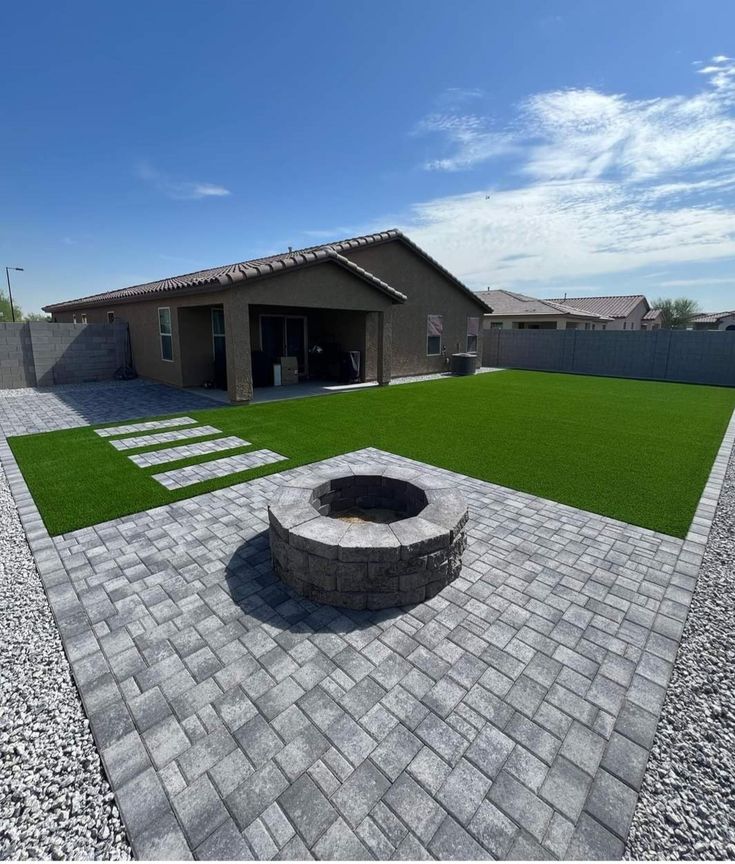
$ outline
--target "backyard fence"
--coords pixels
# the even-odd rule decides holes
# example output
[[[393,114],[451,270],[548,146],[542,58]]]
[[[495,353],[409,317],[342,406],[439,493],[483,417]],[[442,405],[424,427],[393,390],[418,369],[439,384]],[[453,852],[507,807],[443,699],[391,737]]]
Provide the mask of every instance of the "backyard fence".
[[[483,366],[489,366],[631,378],[663,380],[716,385],[735,386],[735,332],[665,330],[641,331],[520,330],[490,329],[483,332]]]
[[[82,324],[39,322],[11,323],[0,323],[0,389],[80,383],[87,381],[111,379],[116,371],[127,362],[128,347],[127,324],[122,323],[104,324]]]

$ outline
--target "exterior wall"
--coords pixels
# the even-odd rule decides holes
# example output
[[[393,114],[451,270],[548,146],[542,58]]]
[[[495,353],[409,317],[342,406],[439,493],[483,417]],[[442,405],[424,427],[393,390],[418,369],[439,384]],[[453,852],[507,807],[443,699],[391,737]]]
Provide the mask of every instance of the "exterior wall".
[[[485,330],[494,329],[498,324],[503,325],[497,329],[578,329],[601,330],[609,328],[609,323],[592,321],[587,318],[576,318],[569,316],[561,316],[557,317],[540,315],[527,316],[519,315],[509,316],[485,315],[483,325]]]
[[[677,381],[681,382],[735,386],[735,332],[721,333],[673,330],[592,333],[588,331],[547,331],[493,330],[486,333],[483,360],[484,365],[500,367],[554,371],[607,376]]]
[[[0,389],[11,389],[36,386],[36,377],[29,323],[0,323]]]
[[[483,317],[483,309],[439,271],[397,239],[388,242],[347,250],[342,253],[359,266],[367,270],[406,295],[409,299],[403,304],[394,306],[392,312],[392,375],[397,376],[446,371],[448,364],[447,354],[466,351],[467,317]],[[446,354],[437,356],[427,356],[427,318],[429,314],[444,315],[442,344]],[[482,355],[482,326],[478,338],[478,366]]]
[[[126,363],[127,345],[127,327],[123,324],[79,324],[40,322],[14,323],[0,324],[0,389],[34,386],[48,386],[111,379],[116,371]]]

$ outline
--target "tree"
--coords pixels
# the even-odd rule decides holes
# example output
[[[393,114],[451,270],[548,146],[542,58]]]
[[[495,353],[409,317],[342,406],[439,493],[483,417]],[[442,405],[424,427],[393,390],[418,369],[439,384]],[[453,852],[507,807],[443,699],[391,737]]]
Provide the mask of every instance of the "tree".
[[[50,315],[44,313],[34,312],[24,314],[23,321],[30,322],[36,321],[43,322],[51,322],[52,319]]]
[[[665,329],[681,329],[686,327],[690,322],[692,318],[699,314],[700,308],[698,302],[689,298],[683,297],[674,299],[662,298],[654,300],[652,304],[652,308],[660,310],[662,315],[661,326]]]
[[[7,294],[0,289],[0,322],[4,323],[13,321],[10,303]],[[23,314],[21,309],[15,301],[13,304],[15,315],[15,321],[19,322],[23,320]]]

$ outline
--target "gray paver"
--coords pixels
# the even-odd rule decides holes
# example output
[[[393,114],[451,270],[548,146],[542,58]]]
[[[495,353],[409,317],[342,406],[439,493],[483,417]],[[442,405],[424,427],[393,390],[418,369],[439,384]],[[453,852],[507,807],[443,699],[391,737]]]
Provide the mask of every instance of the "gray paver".
[[[226,436],[226,437],[172,447],[139,454],[132,454],[127,457],[139,467],[149,467],[189,458],[249,446],[249,442],[237,436]]]
[[[465,576],[428,603],[382,616],[373,613],[345,614],[296,598],[275,580],[270,569],[265,509],[275,486],[313,470],[306,466],[45,542],[62,563],[52,575],[41,548],[37,555],[79,686],[136,849],[182,850],[182,836],[167,802],[194,787],[224,799],[237,824],[228,818],[192,850],[200,857],[253,857],[243,833],[259,819],[277,846],[283,841],[264,813],[298,784],[311,783],[311,795],[331,821],[311,843],[300,833],[285,841],[276,857],[308,857],[347,839],[374,854],[383,836],[397,857],[427,857],[447,833],[464,840],[463,829],[492,855],[618,856],[671,669],[690,593],[668,590],[682,541],[461,476],[425,468],[465,492],[470,510]],[[202,406],[189,394],[138,384],[108,391],[139,394],[110,407],[87,402],[81,410],[34,396],[54,409],[0,423],[21,432],[155,415]],[[389,786],[356,827],[325,799],[342,793],[346,811],[361,813],[344,788],[373,762],[393,776],[409,752],[393,763],[383,743],[399,725],[423,744],[395,780],[378,770]],[[273,759],[305,732],[307,718],[331,746],[292,783]],[[493,784],[465,826],[447,810],[458,806],[452,791],[465,763]],[[138,734],[155,743],[157,726],[174,729],[178,719],[191,744],[170,762],[163,739],[149,749],[160,767],[149,763]],[[327,461],[325,467],[416,464],[372,449]],[[575,814],[584,782],[591,783],[586,809],[576,820],[552,811],[544,796]],[[266,747],[258,756],[253,737],[241,731],[258,716]],[[16,496],[22,481],[9,465]],[[574,803],[564,803],[564,789],[572,790]]]
[[[220,430],[212,426],[205,425],[171,431],[132,436],[108,441],[116,450],[123,451],[142,447],[217,434]]]
[[[226,457],[167,471],[153,474],[153,478],[168,490],[176,490],[208,480],[226,476],[281,461],[285,461],[288,458],[265,448],[257,451]]]

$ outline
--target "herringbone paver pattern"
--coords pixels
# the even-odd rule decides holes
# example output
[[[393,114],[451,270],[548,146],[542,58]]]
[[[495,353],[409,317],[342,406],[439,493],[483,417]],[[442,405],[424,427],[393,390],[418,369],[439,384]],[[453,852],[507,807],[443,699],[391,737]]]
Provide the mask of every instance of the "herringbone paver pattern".
[[[694,580],[674,571],[682,541],[461,476],[448,475],[469,502],[468,545],[462,576],[433,600],[412,608],[362,614],[317,605],[292,594],[272,574],[267,537],[266,506],[276,487],[308,469],[295,469],[55,539],[63,567],[49,593],[63,597],[60,627],[108,771],[138,854],[186,844],[198,857],[518,857],[613,857],[620,856]],[[405,460],[375,451],[363,451],[325,463],[400,463]]]

